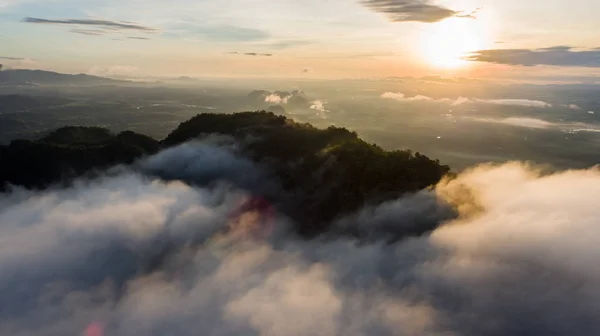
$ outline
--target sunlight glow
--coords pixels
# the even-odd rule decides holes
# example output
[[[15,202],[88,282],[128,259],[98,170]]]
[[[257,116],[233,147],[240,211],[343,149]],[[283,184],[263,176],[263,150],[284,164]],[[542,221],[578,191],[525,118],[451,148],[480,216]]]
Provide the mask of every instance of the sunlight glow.
[[[422,38],[421,37],[423,54],[427,62],[431,65],[438,68],[452,69],[461,68],[469,63],[462,58],[470,53],[482,49],[484,46],[483,30],[480,23],[476,20],[456,18],[452,18],[432,25],[424,30]]]

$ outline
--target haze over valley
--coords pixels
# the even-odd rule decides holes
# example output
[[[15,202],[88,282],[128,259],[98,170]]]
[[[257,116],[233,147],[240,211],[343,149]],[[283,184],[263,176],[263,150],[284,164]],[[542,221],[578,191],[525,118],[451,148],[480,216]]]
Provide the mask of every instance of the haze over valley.
[[[552,165],[558,168],[585,168],[597,163],[596,154],[600,133],[596,111],[600,109],[600,84],[504,84],[460,78],[396,78],[341,80],[237,80],[167,79],[144,83],[93,78],[97,83],[77,84],[78,79],[54,79],[44,82],[29,81],[24,70],[24,80],[15,85],[8,82],[0,87],[0,99],[3,103],[0,118],[3,130],[1,140],[5,143],[18,138],[35,138],[59,127],[68,125],[101,126],[116,132],[132,130],[161,140],[181,122],[199,113],[228,113],[245,111],[266,110],[320,127],[335,125],[358,132],[363,138],[387,149],[410,149],[436,157],[458,170],[479,163],[518,160]]]

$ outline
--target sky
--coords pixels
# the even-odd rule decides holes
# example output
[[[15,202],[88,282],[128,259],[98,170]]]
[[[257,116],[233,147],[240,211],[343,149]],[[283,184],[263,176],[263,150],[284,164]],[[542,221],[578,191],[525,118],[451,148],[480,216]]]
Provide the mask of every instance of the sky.
[[[0,63],[13,68],[36,68],[71,73],[86,73],[111,77],[160,76],[313,78],[364,78],[400,76],[453,75],[472,77],[503,77],[600,75],[600,24],[596,14],[600,12],[600,2],[593,0],[355,0],[307,0],[301,1],[229,0],[0,0]]]

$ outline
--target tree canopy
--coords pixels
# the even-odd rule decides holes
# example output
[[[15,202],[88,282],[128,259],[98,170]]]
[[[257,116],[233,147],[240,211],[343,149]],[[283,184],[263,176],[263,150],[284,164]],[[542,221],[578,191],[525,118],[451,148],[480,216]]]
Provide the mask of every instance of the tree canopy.
[[[279,195],[263,195],[279,206],[299,223],[298,232],[309,235],[325,231],[331,220],[367,205],[393,199],[405,193],[415,192],[435,184],[450,171],[449,167],[418,153],[405,150],[387,151],[374,144],[370,144],[359,138],[357,134],[344,128],[334,127],[319,129],[309,124],[299,123],[270,112],[259,111],[230,114],[200,114],[181,124],[161,142],[130,131],[114,134],[105,129],[96,127],[66,127],[59,129],[36,141],[14,140],[7,146],[0,146],[0,184],[10,184],[33,188],[40,188],[96,170],[100,170],[118,164],[130,164],[142,156],[154,154],[162,148],[171,147],[210,134],[220,134],[232,137],[240,144],[242,153],[262,166],[276,181],[284,193],[292,196],[290,202],[279,202]]]

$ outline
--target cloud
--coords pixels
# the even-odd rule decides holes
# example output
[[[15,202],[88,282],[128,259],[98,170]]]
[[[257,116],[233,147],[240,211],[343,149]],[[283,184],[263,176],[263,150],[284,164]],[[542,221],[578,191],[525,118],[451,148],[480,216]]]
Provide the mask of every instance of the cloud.
[[[92,181],[80,181],[67,188],[38,191],[17,190],[0,196],[0,283],[0,335],[79,335],[85,330],[102,330],[108,335],[197,335],[199,329],[208,335],[325,335],[596,335],[600,333],[597,308],[600,303],[600,273],[595,266],[600,257],[597,196],[600,192],[600,171],[593,169],[544,175],[530,167],[514,163],[500,166],[483,166],[465,171],[457,177],[443,182],[436,188],[365,209],[339,222],[337,235],[304,241],[284,232],[289,220],[277,214],[262,218],[251,211],[232,217],[232,212],[248,193],[222,184],[193,186],[178,181],[166,182],[124,169]],[[154,166],[202,174],[205,165],[236,170],[243,159],[220,152],[215,162],[202,151],[195,154],[187,148],[154,161]],[[398,234],[424,225],[432,233],[407,239]],[[263,229],[267,234],[261,238],[250,233]],[[356,239],[343,233],[349,231],[357,231]],[[194,168],[184,165],[189,160],[195,161]]]
[[[315,100],[310,103],[310,109],[315,110],[317,115],[318,116],[323,119],[327,119],[326,112],[331,112],[325,108],[326,103],[328,102],[321,100]]]
[[[55,20],[45,19],[41,18],[27,17],[21,21],[26,23],[41,24],[71,25],[84,26],[92,26],[104,28],[108,29],[127,30],[135,30],[149,32],[154,32],[158,30],[158,29],[151,27],[140,25],[135,23],[114,21],[107,20],[89,19],[77,19]]]
[[[593,68],[600,67],[600,50],[596,49],[592,50],[574,51],[572,47],[566,46],[559,46],[555,47],[536,49],[494,49],[477,51],[464,59],[471,61],[523,66],[533,66],[542,65],[571,67],[589,67]]]
[[[260,53],[250,52],[246,52],[248,53],[244,53],[244,55],[249,56],[264,56],[268,57],[273,56],[273,54],[267,53]]]
[[[83,35],[94,36],[99,36],[106,35],[108,32],[104,30],[100,30],[84,29],[71,29],[70,32]]]
[[[497,118],[469,117],[462,117],[463,119],[472,120],[477,122],[494,123],[526,128],[537,129],[550,129],[570,134],[584,132],[591,132],[596,133],[600,132],[600,129],[593,124],[577,122],[551,122],[537,118],[521,117]]]
[[[251,42],[262,41],[270,38],[271,34],[267,31],[259,29],[242,27],[231,25],[197,25],[186,23],[179,24],[169,27],[168,35],[176,37],[197,38],[210,41],[219,42]]]
[[[457,106],[465,104],[472,104],[476,103],[485,104],[528,107],[547,108],[553,107],[550,103],[536,100],[522,99],[483,99],[460,97],[456,99],[445,98],[437,99],[422,95],[417,95],[412,97],[408,97],[402,93],[385,92],[380,97],[386,99],[391,99],[402,102],[415,102],[424,101],[431,102],[448,103],[453,106]]]
[[[569,108],[575,110],[582,110],[582,108],[575,104],[570,104],[566,106]]]
[[[121,65],[103,66],[93,65],[87,72],[87,74],[98,76],[127,76],[133,74],[139,70],[137,67],[129,65]]]
[[[336,222],[333,231],[343,233],[348,233],[361,237],[369,237],[375,240],[392,239],[409,235],[415,232],[421,232],[437,228],[441,222],[456,218],[457,214],[450,204],[430,190],[425,190],[413,195],[362,209],[355,214],[344,217]]]
[[[454,10],[441,6],[432,3],[428,0],[360,0],[362,4],[373,11],[385,14],[392,22],[420,22],[431,23],[440,21],[451,17],[474,18],[477,10],[470,13],[466,13]]]
[[[145,37],[133,36],[129,36],[126,38],[136,40],[150,40],[150,38]]]
[[[206,186],[215,181],[228,181],[237,187],[263,195],[278,193],[277,186],[268,179],[266,174],[251,161],[236,154],[238,149],[234,141],[227,137],[212,137],[205,138],[200,142],[189,142],[176,147],[165,150],[143,161],[141,165],[144,172],[153,176],[157,176],[164,180],[183,181],[199,186]]]
[[[315,43],[314,41],[308,40],[282,40],[278,41],[272,41],[258,44],[255,46],[262,48],[267,48],[277,50],[286,49],[295,47],[299,46],[308,45]]]
[[[497,105],[516,106],[530,107],[545,108],[549,108],[553,106],[548,103],[543,101],[524,99],[472,99],[461,97],[451,104],[455,106],[463,104],[472,103],[480,103]]]
[[[308,98],[303,91],[299,90],[295,90],[291,91],[277,91],[273,92],[261,91],[254,92],[260,95],[255,98],[270,104],[282,105],[286,105],[285,108],[287,110],[299,110],[297,109],[305,110],[309,109],[311,105],[309,102]]]
[[[468,98],[464,97],[459,97],[453,102],[452,103],[453,106],[456,106],[469,103],[473,101],[472,100]]]
[[[468,118],[470,119],[483,122],[488,122],[505,124],[507,125],[521,127],[539,129],[545,129],[559,125],[539,119],[534,118],[518,117],[512,117],[508,118],[501,119],[481,118]]]
[[[259,57],[270,57],[275,55],[268,53],[244,52],[246,53],[234,52],[228,52],[225,54],[238,55],[248,56]]]
[[[18,61],[24,61],[28,59],[26,58],[16,57],[0,56],[0,60]]]
[[[328,103],[325,101],[320,100],[316,100],[312,102],[310,108],[318,111],[325,112],[329,112],[326,108],[325,110],[325,105]]]
[[[29,68],[37,63],[37,59],[18,57],[4,56],[0,56],[0,60],[5,64],[0,64],[0,70],[16,69],[25,68]]]
[[[287,103],[290,97],[291,99],[291,95],[287,94],[283,94],[274,93],[267,95],[265,97],[265,102],[277,104],[287,104]]]
[[[406,97],[403,93],[399,93],[387,92],[381,95],[381,98],[397,100],[398,101],[404,102],[425,101],[434,101],[434,99],[426,96],[420,95],[415,96],[411,97]]]

